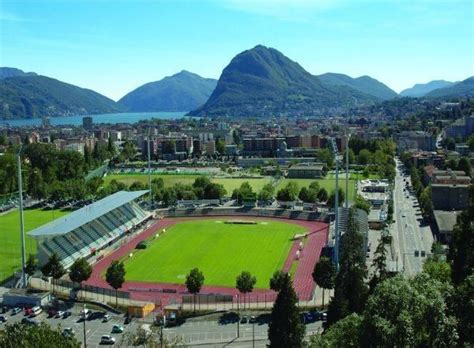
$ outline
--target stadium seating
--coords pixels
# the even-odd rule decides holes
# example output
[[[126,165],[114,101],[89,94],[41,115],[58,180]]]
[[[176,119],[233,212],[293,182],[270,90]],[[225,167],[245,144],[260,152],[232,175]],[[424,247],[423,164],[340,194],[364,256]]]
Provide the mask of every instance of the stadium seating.
[[[117,207],[65,233],[48,238],[42,238],[39,244],[39,253],[43,254],[42,260],[44,260],[56,252],[64,267],[69,267],[78,257],[86,257],[99,250],[105,247],[122,236],[127,231],[132,229],[151,216],[151,214],[145,211],[137,204],[131,201]]]

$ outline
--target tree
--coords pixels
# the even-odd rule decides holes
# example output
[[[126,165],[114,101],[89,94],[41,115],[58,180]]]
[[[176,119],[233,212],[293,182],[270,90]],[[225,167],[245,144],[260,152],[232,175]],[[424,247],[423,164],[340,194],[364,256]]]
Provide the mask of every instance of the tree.
[[[318,191],[317,198],[319,202],[326,202],[328,199],[328,193],[326,189],[324,188],[322,188]]]
[[[382,236],[379,240],[379,242],[375,251],[373,260],[372,265],[374,269],[374,273],[372,278],[370,281],[370,290],[373,291],[380,282],[382,282],[389,277],[389,274],[386,267],[387,253],[386,245],[389,243],[389,239],[385,236],[386,237]]]
[[[363,210],[368,214],[369,214],[371,206],[369,202],[366,200],[360,195],[356,195],[356,197],[353,205],[357,208]]]
[[[278,271],[275,271],[272,277],[269,282],[269,285],[270,289],[276,292],[278,292],[281,290],[284,278],[286,273],[280,270],[276,270]]]
[[[88,280],[92,273],[92,268],[91,266],[85,258],[79,258],[73,263],[69,270],[69,278],[74,282],[79,283],[80,286],[82,282],[83,282]]]
[[[111,137],[108,138],[107,151],[108,153],[110,158],[114,157],[116,152],[116,149]]]
[[[284,188],[280,189],[277,193],[277,200],[282,201],[295,201],[297,197],[299,192],[297,183],[295,181],[291,181],[287,183],[287,184]]]
[[[5,325],[0,336],[0,347],[10,348],[23,347],[27,348],[38,347],[61,348],[80,348],[81,346],[80,342],[74,337],[64,337],[58,328],[54,329],[49,325],[44,322],[37,326],[16,322],[16,323]]]
[[[335,203],[335,190],[333,190],[327,201],[327,205],[330,207],[334,207]],[[338,189],[339,194],[338,196],[339,206],[342,206],[344,202],[345,198],[344,190],[341,188]]]
[[[274,186],[270,183],[268,183],[264,185],[258,195],[258,200],[261,201],[269,201],[273,198],[274,194]]]
[[[461,282],[454,292],[451,301],[451,309],[458,320],[458,329],[461,346],[474,346],[474,300],[474,275],[471,275]]]
[[[30,253],[26,262],[25,268],[25,272],[30,276],[32,276],[35,272],[37,268],[37,261],[34,255]]]
[[[248,182],[243,182],[240,187],[240,188],[234,190],[233,195],[232,193],[232,198],[237,200],[239,204],[243,204],[241,203],[245,201],[253,202],[255,201],[257,197],[251,186]]]
[[[118,289],[120,289],[125,281],[125,277],[126,271],[123,262],[116,260],[114,260],[109,266],[106,271],[106,281],[111,287],[115,289],[116,295],[116,307],[118,304]]]
[[[449,247],[448,258],[452,267],[452,279],[454,284],[459,284],[474,272],[474,185],[471,185],[470,190],[470,196],[469,207],[458,215],[456,224],[453,229],[452,235]]]
[[[43,181],[43,177],[41,171],[35,168],[35,169],[30,170],[30,173],[28,177],[27,187],[27,191],[29,195],[36,199],[41,199],[46,197],[46,187]]]
[[[352,313],[359,313],[363,310],[367,296],[368,290],[365,283],[366,271],[366,260],[363,244],[363,236],[359,233],[357,224],[355,220],[355,208],[350,208],[347,223],[347,229],[341,239],[341,250],[340,255],[339,270],[336,276],[334,297],[331,300],[328,310],[328,323],[332,324]]]
[[[322,335],[318,334],[311,337],[310,342],[310,347],[361,347],[361,330],[362,318],[360,315],[353,313],[333,325]]]
[[[303,347],[304,345],[305,326],[301,323],[297,303],[298,299],[292,285],[290,275],[285,273],[281,279],[281,286],[272,309],[268,332],[268,336],[270,343],[269,347],[290,347],[294,348]]]
[[[423,263],[423,272],[429,275],[431,279],[435,279],[441,282],[448,283],[448,285],[451,281],[451,267],[449,263],[441,260],[436,260],[430,257]]]
[[[332,168],[332,167],[334,163],[334,155],[332,151],[330,149],[326,148],[316,149],[316,154],[315,156],[318,161],[323,163],[327,165],[328,168]]]
[[[237,276],[236,281],[236,287],[242,295],[243,293],[245,298],[248,293],[252,292],[254,287],[256,283],[256,277],[251,275],[251,273],[246,271],[244,271],[239,275]],[[244,302],[244,310],[245,308],[245,300]]]
[[[457,170],[464,171],[469,177],[471,174],[471,167],[469,159],[465,157],[462,157],[459,161],[457,166]]]
[[[222,139],[218,139],[220,140],[217,140],[215,145],[216,149],[216,150],[220,155],[224,155],[225,151],[225,141]]]
[[[202,272],[197,268],[193,268],[190,272],[186,277],[185,284],[189,292],[193,294],[194,298],[194,311],[195,313],[196,305],[196,296],[200,291],[204,283],[205,278]]]
[[[322,256],[319,260],[315,265],[312,275],[313,280],[317,285],[323,289],[322,305],[324,308],[324,297],[325,289],[334,289],[334,281],[336,270],[333,263],[329,257]]]
[[[453,317],[448,315],[446,299],[450,288],[445,285],[423,273],[411,279],[405,279],[401,276],[397,276],[380,283],[368,300],[363,315],[362,325],[361,346],[376,347],[390,346],[401,347],[452,347],[457,346],[457,338],[456,321]]]
[[[65,270],[61,263],[59,258],[57,254],[53,253],[49,258],[47,263],[41,268],[41,272],[46,276],[51,277],[55,280],[59,279],[65,274]],[[54,283],[53,285],[53,293],[54,291]]]

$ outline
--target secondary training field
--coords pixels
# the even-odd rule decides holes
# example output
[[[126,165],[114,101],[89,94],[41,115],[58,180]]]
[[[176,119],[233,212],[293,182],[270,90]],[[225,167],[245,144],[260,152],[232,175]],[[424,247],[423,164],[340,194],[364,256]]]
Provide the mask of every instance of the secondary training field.
[[[266,176],[261,178],[211,178],[212,182],[223,185],[229,196],[232,194],[233,190],[240,187],[242,183],[247,182],[251,185],[254,191],[259,192],[264,185],[271,182],[271,177]],[[109,175],[104,178],[104,183],[107,184],[114,179],[129,186],[130,185],[137,181],[146,185],[148,182],[148,176],[146,174],[113,174]],[[178,174],[174,175],[168,174],[170,175],[152,175],[152,178],[159,178],[163,179],[165,187],[170,187],[177,183],[188,185],[192,185],[198,176],[199,175],[180,175]]]
[[[268,288],[268,282],[275,270],[281,269],[288,255],[294,235],[306,232],[305,228],[287,222],[258,220],[256,224],[224,224],[225,219],[205,219],[181,222],[172,226],[159,236],[151,239],[147,249],[134,252],[133,257],[126,259],[125,263],[128,281],[138,281],[172,283],[183,283],[185,276],[192,268],[197,267],[203,272],[208,285],[227,286],[235,286],[236,276],[243,271],[250,271],[257,279],[256,288]]]
[[[20,232],[19,211],[15,210],[0,216],[0,255],[1,259],[0,266],[0,281],[10,276],[21,267],[21,245]],[[24,213],[25,233],[31,230],[47,223],[68,213],[58,210],[27,209]],[[27,255],[36,253],[36,241],[27,235],[25,237]]]

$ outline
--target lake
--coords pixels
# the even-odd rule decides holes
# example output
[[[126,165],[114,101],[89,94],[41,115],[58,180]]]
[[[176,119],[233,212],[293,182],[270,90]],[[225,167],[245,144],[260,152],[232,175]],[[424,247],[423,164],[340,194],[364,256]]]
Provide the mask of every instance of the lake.
[[[50,124],[56,126],[65,125],[78,126],[82,125],[82,118],[86,116],[92,116],[94,124],[105,123],[109,124],[128,123],[135,123],[141,120],[162,119],[176,119],[183,118],[186,113],[184,112],[149,112],[147,113],[114,113],[108,114],[86,115],[70,116],[50,117]],[[40,126],[42,122],[42,118],[36,118],[33,119],[0,120],[0,125],[8,125],[12,127],[36,126]]]

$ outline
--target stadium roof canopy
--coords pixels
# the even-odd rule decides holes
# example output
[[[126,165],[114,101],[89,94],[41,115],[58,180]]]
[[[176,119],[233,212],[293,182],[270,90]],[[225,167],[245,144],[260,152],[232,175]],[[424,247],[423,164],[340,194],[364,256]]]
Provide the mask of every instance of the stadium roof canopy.
[[[149,192],[148,190],[142,190],[140,191],[134,191],[130,192],[126,191],[120,191],[98,201],[77,210],[71,213],[44,225],[29,232],[28,235],[32,237],[52,237],[69,233],[83,225],[90,222],[111,211]]]

